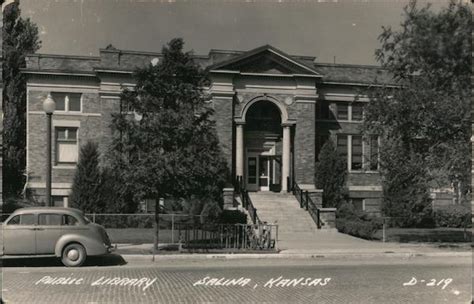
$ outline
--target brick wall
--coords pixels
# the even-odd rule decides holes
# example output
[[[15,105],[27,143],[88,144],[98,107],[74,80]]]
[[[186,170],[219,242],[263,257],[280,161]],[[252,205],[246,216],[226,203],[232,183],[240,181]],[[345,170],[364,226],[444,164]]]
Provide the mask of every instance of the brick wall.
[[[215,120],[217,133],[223,154],[224,154],[230,172],[233,172],[233,151],[232,149],[234,140],[233,137],[233,101],[232,97],[214,97],[213,100],[214,109],[215,111],[213,119]]]
[[[311,103],[296,103],[297,119],[297,123],[294,132],[294,169],[296,182],[300,184],[314,184],[315,150],[315,105]]]
[[[102,118],[103,109],[100,98],[98,93],[84,92],[82,98],[82,112],[77,114],[68,114],[55,112],[52,117],[53,130],[52,135],[52,158],[53,162],[52,173],[52,178],[53,190],[56,184],[67,184],[72,183],[75,172],[75,165],[56,165],[55,126],[71,126],[78,127],[78,152],[83,144],[90,140],[99,143],[99,147],[100,151],[105,151],[106,144],[104,124],[107,124],[107,117],[111,114],[105,115],[106,119]],[[30,89],[28,93],[28,106],[29,106],[27,135],[28,137],[28,171],[30,187],[37,191],[37,194],[42,198],[44,192],[38,190],[45,187],[46,153],[46,116],[43,112],[38,110],[42,107],[42,103],[49,91]],[[110,109],[106,107],[105,112],[109,113]]]

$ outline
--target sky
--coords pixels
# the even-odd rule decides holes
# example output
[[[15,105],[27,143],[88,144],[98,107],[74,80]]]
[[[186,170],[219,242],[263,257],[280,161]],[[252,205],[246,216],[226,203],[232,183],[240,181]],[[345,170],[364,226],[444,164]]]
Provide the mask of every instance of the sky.
[[[99,49],[111,44],[120,49],[159,52],[164,44],[174,37],[183,37],[186,50],[193,50],[197,54],[207,55],[210,49],[248,50],[267,44],[274,46],[289,54],[316,56],[316,62],[362,64],[376,64],[374,53],[379,44],[377,38],[382,31],[382,26],[398,27],[403,17],[403,7],[407,4],[406,0],[264,0],[167,0],[21,0],[22,16],[30,18],[39,28],[42,46],[38,53],[98,56]],[[448,1],[434,0],[434,8],[445,6]]]

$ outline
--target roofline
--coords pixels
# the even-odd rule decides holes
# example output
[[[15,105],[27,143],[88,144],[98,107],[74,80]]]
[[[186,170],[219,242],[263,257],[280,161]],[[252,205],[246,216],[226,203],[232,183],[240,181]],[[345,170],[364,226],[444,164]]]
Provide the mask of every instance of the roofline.
[[[81,60],[89,60],[100,61],[101,58],[98,56],[92,56],[78,55],[74,55],[54,54],[34,53],[30,53],[32,54],[27,54],[26,57],[40,57],[61,58],[65,58]]]
[[[315,75],[320,75],[314,68],[310,67],[303,63],[298,60],[298,56],[290,55],[283,52],[277,49],[270,45],[266,44],[266,45],[261,46],[251,50],[244,52],[239,55],[219,63],[212,65],[207,68],[210,70],[214,70],[220,67],[234,63],[252,56],[261,52],[267,50],[281,57],[282,57],[305,70],[309,71]]]
[[[90,77],[97,77],[96,73],[92,72],[82,71],[76,71],[70,70],[72,71],[60,70],[49,70],[43,69],[45,70],[31,69],[24,68],[19,70],[21,73],[26,75],[30,74],[35,75],[44,75],[65,76],[69,76]]]
[[[380,66],[374,65],[366,65],[352,64],[340,63],[342,64],[335,63],[337,64],[331,63],[322,63],[316,62],[318,63],[314,63],[315,68],[316,67],[320,66],[327,67],[359,67],[372,69],[387,70],[388,72],[388,69]]]
[[[368,83],[359,83],[353,82],[333,81],[324,81],[324,78],[322,84],[344,85],[357,86],[363,86],[368,87],[372,86],[373,87],[388,87],[397,88],[402,87],[399,85],[392,84],[388,84]]]

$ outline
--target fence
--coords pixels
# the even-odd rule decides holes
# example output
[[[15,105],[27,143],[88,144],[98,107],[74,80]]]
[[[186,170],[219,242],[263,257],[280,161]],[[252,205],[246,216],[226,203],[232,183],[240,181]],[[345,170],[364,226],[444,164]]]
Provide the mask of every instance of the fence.
[[[159,214],[158,225],[158,242],[168,248],[178,248],[183,250],[210,249],[251,250],[277,250],[278,227],[274,225],[256,225],[238,224],[232,225],[226,224],[208,223],[207,217],[178,214]],[[113,243],[153,243],[155,236],[155,214],[85,214],[92,222],[100,224],[105,227]]]
[[[182,249],[192,250],[199,249],[217,249],[240,250],[276,250],[278,247],[277,241],[278,237],[278,226],[274,225],[257,225],[237,224],[233,225],[217,224],[204,224],[198,225],[182,224],[178,224],[177,227],[180,236],[179,243]]]

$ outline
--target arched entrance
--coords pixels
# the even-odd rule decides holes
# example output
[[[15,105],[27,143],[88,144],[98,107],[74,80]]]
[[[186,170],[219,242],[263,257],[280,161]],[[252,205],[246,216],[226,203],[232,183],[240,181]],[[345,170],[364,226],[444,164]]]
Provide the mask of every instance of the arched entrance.
[[[286,111],[282,113],[282,108],[274,102],[267,99],[262,99],[250,102],[242,113],[242,121],[236,125],[236,171],[237,179],[241,181],[249,191],[272,191],[276,192],[285,191],[288,189],[287,183],[290,171],[289,166],[290,161],[289,135],[290,137],[289,126],[285,122],[287,119]]]

